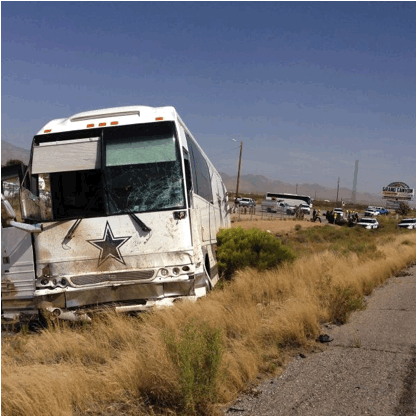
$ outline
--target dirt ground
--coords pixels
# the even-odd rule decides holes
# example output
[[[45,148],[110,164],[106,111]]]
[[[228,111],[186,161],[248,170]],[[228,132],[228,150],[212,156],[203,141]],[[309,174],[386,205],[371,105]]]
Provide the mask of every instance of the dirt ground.
[[[308,220],[296,221],[292,219],[286,220],[280,220],[276,219],[272,220],[258,220],[254,217],[250,221],[250,215],[241,215],[239,221],[236,215],[234,223],[232,221],[232,227],[241,227],[246,230],[248,229],[255,228],[263,230],[268,230],[272,233],[287,233],[295,231],[295,226],[300,224],[302,228],[321,227],[329,223],[326,220],[321,223],[317,222],[313,223]]]

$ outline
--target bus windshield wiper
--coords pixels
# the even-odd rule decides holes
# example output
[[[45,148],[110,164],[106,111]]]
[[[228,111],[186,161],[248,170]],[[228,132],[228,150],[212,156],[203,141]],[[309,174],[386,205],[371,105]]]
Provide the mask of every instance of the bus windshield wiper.
[[[127,210],[127,211],[130,216],[141,228],[144,232],[151,232],[151,229],[142,222],[136,214]]]

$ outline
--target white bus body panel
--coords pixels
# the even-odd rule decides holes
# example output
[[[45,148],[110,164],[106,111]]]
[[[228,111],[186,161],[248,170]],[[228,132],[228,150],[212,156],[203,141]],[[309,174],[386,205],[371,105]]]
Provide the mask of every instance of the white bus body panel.
[[[36,271],[39,278],[36,293],[41,308],[82,308],[101,304],[153,300],[173,296],[195,296],[195,276],[202,273],[201,255],[192,246],[189,217],[175,221],[172,211],[151,213],[142,213],[137,215],[143,223],[150,228],[151,232],[144,232],[136,222],[128,215],[82,219],[70,241],[65,241],[65,237],[75,220],[49,223],[45,223],[43,232],[35,236]],[[167,270],[167,275],[161,275],[161,268]],[[177,268],[178,274],[174,277],[172,268]],[[183,266],[187,266],[187,271],[182,270]],[[195,266],[200,262],[200,270]],[[51,289],[52,282],[55,288]]]
[[[156,118],[163,118],[164,121],[171,120],[176,120],[178,116],[174,107],[170,106],[156,108],[145,106],[129,106],[125,107],[110,108],[84,112],[76,114],[68,118],[62,119],[56,119],[48,122],[36,135],[43,135],[47,129],[54,133],[82,130],[86,129],[88,124],[94,124],[97,128],[99,123],[106,123],[106,126],[111,126],[111,123],[117,121],[119,126],[132,124],[156,122]]]
[[[51,274],[66,276],[104,271],[110,271],[131,270],[143,268],[161,268],[165,265],[160,258],[166,254],[179,253],[192,250],[189,221],[188,216],[181,220],[175,220],[172,211],[167,212],[143,213],[137,215],[151,230],[151,232],[144,232],[129,215],[123,215],[106,217],[86,218],[81,221],[69,243],[64,242],[65,236],[76,220],[58,222],[44,223],[44,231],[35,236],[35,247],[37,263],[36,271],[38,276],[42,275],[42,269],[50,263]],[[117,246],[122,238],[127,239],[116,250],[120,256],[118,260],[111,256],[107,259],[99,261],[100,250],[93,242],[103,240],[107,222],[108,223]],[[186,265],[192,262],[189,256],[171,255],[172,259],[180,257]]]
[[[14,319],[19,313],[32,314],[37,312],[34,302],[35,284],[35,274],[31,234],[23,230],[12,227],[2,228],[2,260],[1,283],[3,317],[10,319]]]

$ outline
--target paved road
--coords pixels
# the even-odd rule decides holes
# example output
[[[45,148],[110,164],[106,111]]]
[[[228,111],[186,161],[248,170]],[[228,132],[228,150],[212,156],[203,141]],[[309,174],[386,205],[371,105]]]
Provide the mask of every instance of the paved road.
[[[367,309],[352,314],[348,324],[339,327],[329,326],[322,330],[334,339],[322,352],[300,357],[289,364],[281,376],[264,382],[255,390],[255,394],[241,396],[226,412],[225,415],[416,415],[415,355],[416,335],[416,266],[407,269],[400,277],[393,277],[384,286],[377,289],[368,299]]]

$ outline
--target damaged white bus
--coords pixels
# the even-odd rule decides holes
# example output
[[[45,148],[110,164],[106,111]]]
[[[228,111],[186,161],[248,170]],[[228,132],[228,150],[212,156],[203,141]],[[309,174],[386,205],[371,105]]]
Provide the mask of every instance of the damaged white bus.
[[[33,139],[30,162],[19,189],[21,221],[16,221],[16,213],[2,194],[2,318],[13,320],[36,317],[43,309],[60,318],[72,320],[88,318],[89,312],[108,307],[127,312],[145,310],[153,306],[168,305],[181,298],[195,298],[205,294],[217,283],[216,236],[219,229],[230,227],[227,192],[220,176],[173,107],[132,106],[84,112],[65,119],[51,120]],[[2,181],[2,193],[6,184]]]

